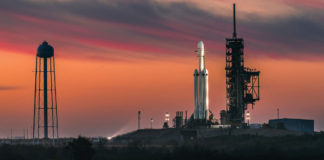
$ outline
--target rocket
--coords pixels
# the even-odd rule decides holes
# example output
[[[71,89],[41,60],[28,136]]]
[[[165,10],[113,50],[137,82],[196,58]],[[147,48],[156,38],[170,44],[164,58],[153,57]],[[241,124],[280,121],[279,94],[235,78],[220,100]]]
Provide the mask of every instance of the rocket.
[[[194,120],[208,120],[209,116],[209,107],[208,88],[208,71],[205,66],[205,54],[204,45],[203,41],[199,41],[198,44],[198,50],[197,50],[199,62],[199,66],[198,70],[196,69],[195,68],[194,75]]]

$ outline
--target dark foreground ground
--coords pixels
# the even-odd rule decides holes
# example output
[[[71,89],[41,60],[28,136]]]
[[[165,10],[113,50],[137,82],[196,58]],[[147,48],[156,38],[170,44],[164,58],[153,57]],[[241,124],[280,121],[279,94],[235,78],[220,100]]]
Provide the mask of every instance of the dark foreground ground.
[[[211,159],[220,160],[251,160],[255,159],[268,160],[286,160],[290,159],[295,160],[324,160],[324,133],[313,135],[291,135],[285,136],[267,137],[255,135],[227,135],[214,137],[204,138],[198,140],[194,140],[181,144],[171,143],[163,146],[145,143],[137,141],[122,146],[114,145],[113,146],[108,143],[91,144],[86,138],[79,137],[68,144],[60,146],[42,145],[12,145],[6,144],[0,146],[0,160],[73,160],[71,159],[79,160],[144,160],[207,160]]]

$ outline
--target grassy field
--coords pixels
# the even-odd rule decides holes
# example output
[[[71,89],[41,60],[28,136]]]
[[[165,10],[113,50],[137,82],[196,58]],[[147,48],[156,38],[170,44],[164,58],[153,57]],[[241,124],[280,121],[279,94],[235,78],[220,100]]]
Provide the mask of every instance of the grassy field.
[[[0,160],[88,160],[161,160],[207,160],[211,159],[224,160],[251,160],[255,159],[266,160],[286,160],[291,159],[293,160],[324,159],[324,134],[316,134],[318,135],[284,136],[268,137],[253,135],[219,136],[190,141],[183,144],[179,144],[173,143],[168,146],[149,147],[145,144],[138,141],[129,144],[125,147],[110,147],[106,144],[101,144],[93,145],[85,138],[80,137],[67,145],[58,147],[33,145],[0,145]]]

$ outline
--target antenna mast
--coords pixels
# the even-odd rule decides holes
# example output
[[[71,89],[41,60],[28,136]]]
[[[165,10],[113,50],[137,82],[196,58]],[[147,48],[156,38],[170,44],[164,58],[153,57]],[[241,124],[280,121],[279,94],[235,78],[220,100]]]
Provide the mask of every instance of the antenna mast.
[[[233,38],[237,38],[236,27],[236,13],[235,9],[236,11],[235,2],[233,5],[233,30],[234,30],[233,34]]]

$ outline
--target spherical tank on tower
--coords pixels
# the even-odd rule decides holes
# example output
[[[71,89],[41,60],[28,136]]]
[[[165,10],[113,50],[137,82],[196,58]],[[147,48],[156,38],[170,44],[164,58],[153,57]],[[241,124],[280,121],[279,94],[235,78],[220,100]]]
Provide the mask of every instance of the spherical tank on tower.
[[[45,41],[40,45],[39,46],[37,50],[37,56],[39,57],[46,58],[54,56],[54,48],[50,45],[49,45],[47,41]]]

